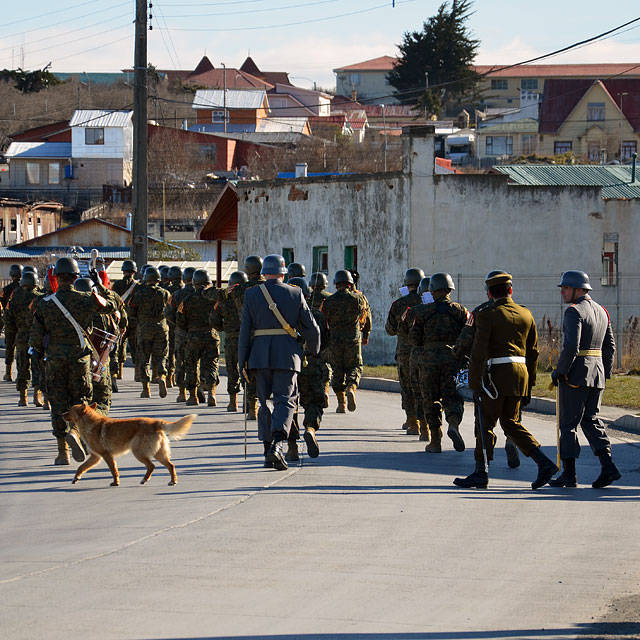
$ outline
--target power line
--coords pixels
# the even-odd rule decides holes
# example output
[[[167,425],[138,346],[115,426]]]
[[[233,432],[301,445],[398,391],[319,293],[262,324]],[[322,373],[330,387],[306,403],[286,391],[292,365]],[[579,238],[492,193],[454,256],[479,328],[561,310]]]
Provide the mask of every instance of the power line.
[[[272,12],[296,8],[305,7],[305,8],[316,5],[320,5],[338,2],[339,0],[317,0],[317,1],[279,7],[274,7],[262,9],[254,9],[245,11],[208,13],[197,14],[167,15],[168,18],[189,18],[198,17],[238,15],[243,14],[252,13]]]
[[[156,9],[161,18],[164,23],[164,28],[167,32],[168,38],[174,53],[177,64],[174,63],[174,68],[177,70],[181,66],[179,56],[175,46],[164,15],[158,2],[156,2]],[[165,42],[165,48],[166,46],[170,57],[173,62],[173,58],[170,51]],[[164,37],[162,33],[162,27],[160,26],[161,33],[164,43]]]
[[[67,11],[83,6],[90,4],[93,4],[101,0],[89,0],[84,2],[64,8],[57,8],[53,11],[26,18],[21,19],[7,23],[5,22],[3,26],[9,26],[23,22],[35,20],[39,18],[61,13]]]
[[[56,62],[70,58],[72,58],[82,54],[97,50],[103,48],[112,44],[114,44],[133,38],[132,33],[122,38],[117,39],[97,46],[65,56],[53,59],[48,62]],[[39,67],[45,64],[43,61],[34,66]]]

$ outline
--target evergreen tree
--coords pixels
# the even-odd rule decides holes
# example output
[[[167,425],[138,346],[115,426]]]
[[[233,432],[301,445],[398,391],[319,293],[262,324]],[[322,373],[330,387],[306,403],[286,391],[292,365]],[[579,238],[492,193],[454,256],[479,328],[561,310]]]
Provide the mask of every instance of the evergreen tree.
[[[439,114],[442,107],[449,103],[460,100],[473,91],[478,77],[471,67],[480,41],[473,38],[465,24],[471,13],[472,0],[452,0],[450,8],[448,3],[444,2],[439,8],[437,14],[423,23],[422,31],[405,32],[402,43],[398,46],[401,54],[395,67],[388,75],[389,82],[396,90],[395,95],[403,104],[417,104],[431,113]],[[426,74],[428,74],[428,85],[434,89],[426,89]]]

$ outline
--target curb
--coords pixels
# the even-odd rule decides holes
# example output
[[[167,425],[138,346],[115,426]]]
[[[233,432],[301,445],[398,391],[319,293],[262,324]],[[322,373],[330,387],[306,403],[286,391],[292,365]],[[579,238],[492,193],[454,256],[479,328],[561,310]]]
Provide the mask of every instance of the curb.
[[[398,381],[380,378],[368,377],[362,377],[358,388],[365,390],[383,392],[400,393],[400,386]],[[618,429],[640,434],[640,415],[625,414],[614,418],[603,415],[600,416],[604,423]],[[555,400],[547,398],[537,397],[532,397],[530,404],[526,407],[525,411],[543,414],[544,415],[555,415],[556,409],[556,405]],[[463,393],[464,400],[472,401],[472,397],[470,393]]]

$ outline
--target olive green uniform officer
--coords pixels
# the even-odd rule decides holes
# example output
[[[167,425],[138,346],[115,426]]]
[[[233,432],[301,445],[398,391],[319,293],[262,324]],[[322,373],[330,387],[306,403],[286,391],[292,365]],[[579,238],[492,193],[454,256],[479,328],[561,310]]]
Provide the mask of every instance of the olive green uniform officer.
[[[493,304],[475,315],[476,332],[472,349],[469,371],[469,385],[482,416],[483,434],[477,429],[475,450],[476,470],[466,478],[456,478],[453,484],[465,488],[486,488],[488,484],[488,471],[484,464],[483,440],[486,448],[487,461],[492,461],[495,442],[494,426],[499,421],[506,436],[513,441],[524,455],[531,457],[538,466],[538,475],[531,488],[536,489],[547,483],[558,470],[555,464],[541,451],[540,444],[520,422],[520,404],[526,406],[530,400],[532,388],[535,382],[539,351],[536,325],[531,312],[524,307],[515,303],[511,297],[512,277],[505,272],[489,278],[486,283]]]
[[[139,283],[134,278],[137,268],[136,263],[132,260],[125,260],[122,264],[121,269],[123,278],[114,282],[112,286],[112,291],[119,295],[123,303],[127,305]],[[127,327],[125,333],[120,337],[117,349],[117,371],[111,373],[116,373],[116,379],[122,379],[124,363],[126,359],[126,344],[128,343],[132,361],[135,366],[136,350],[136,323],[132,320],[128,320]]]
[[[3,288],[0,297],[0,302],[2,309],[6,310],[11,296],[15,290],[19,288],[23,270],[21,265],[15,264],[10,266],[10,276],[13,280]],[[14,359],[15,343],[16,333],[5,326],[5,361],[6,369],[3,381],[12,381],[12,367]]]
[[[326,275],[321,272],[316,272],[311,275],[309,282],[309,286],[311,290],[309,304],[311,309],[321,310],[324,301],[333,294],[326,290],[328,283]],[[324,403],[323,408],[328,408],[329,404],[329,394],[331,375],[331,368],[327,359],[327,350],[322,350],[319,356],[319,365],[321,369],[324,392]]]
[[[175,325],[168,322],[169,328],[169,342],[167,386],[169,388],[176,386],[176,370],[175,341]],[[166,287],[169,292],[170,296],[183,288],[182,278],[183,273],[181,268],[174,265],[169,268],[167,273],[170,284]]]

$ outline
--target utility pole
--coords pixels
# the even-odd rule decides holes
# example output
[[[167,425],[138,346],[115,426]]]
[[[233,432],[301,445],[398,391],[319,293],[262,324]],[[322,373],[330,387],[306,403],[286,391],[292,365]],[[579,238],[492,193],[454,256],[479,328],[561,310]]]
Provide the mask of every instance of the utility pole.
[[[134,65],[134,102],[133,125],[134,146],[133,151],[133,212],[131,238],[132,242],[131,255],[138,265],[147,263],[148,245],[148,192],[147,169],[147,144],[148,140],[147,117],[147,0],[136,0],[135,44]]]
[[[227,131],[227,120],[226,97],[227,92],[226,79],[226,65],[223,63],[221,63],[223,68],[223,112],[224,130],[225,134]]]
[[[383,120],[384,142],[384,172],[388,171],[387,170],[387,133],[386,126],[385,109],[385,105],[381,103],[382,114]]]
[[[623,97],[628,95],[628,92],[622,92],[618,94],[620,98],[620,115],[619,124],[620,146],[620,152],[619,161],[621,165],[623,161],[623,113],[622,109],[623,105]]]

